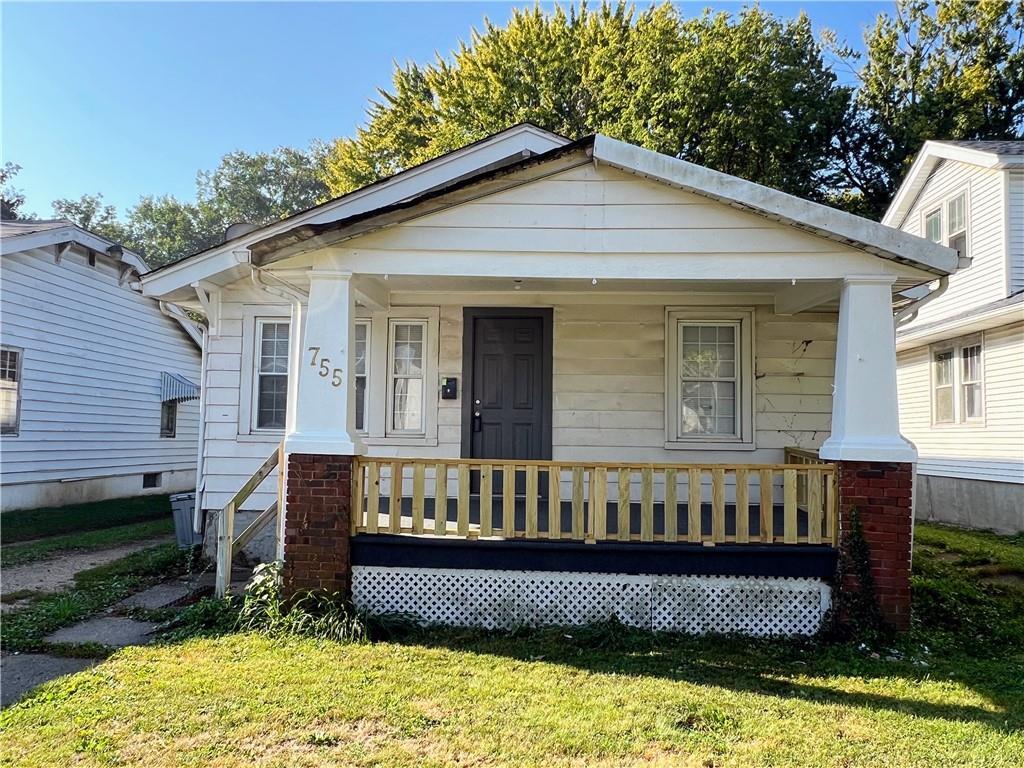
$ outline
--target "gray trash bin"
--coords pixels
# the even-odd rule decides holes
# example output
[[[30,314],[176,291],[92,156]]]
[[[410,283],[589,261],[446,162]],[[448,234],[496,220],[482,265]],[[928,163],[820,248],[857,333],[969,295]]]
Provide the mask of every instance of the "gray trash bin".
[[[189,549],[201,543],[203,537],[193,531],[193,521],[195,505],[195,493],[183,493],[170,495],[170,502],[174,520],[175,530],[178,546],[183,549]]]

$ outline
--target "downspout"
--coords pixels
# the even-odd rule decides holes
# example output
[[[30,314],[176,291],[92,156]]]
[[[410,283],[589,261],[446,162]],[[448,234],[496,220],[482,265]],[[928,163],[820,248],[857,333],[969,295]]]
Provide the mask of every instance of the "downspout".
[[[208,338],[209,334],[205,328],[202,328],[200,389],[199,402],[199,425],[195,503],[193,514],[193,531],[197,534],[203,534],[204,520],[202,505],[203,495],[205,487],[205,436],[206,382],[208,351]]]
[[[921,298],[916,300],[898,312],[894,317],[895,325],[897,329],[901,326],[912,322],[917,316],[920,309],[929,303],[942,296],[948,288],[949,282],[949,275],[944,275],[939,279],[939,283],[937,287]]]

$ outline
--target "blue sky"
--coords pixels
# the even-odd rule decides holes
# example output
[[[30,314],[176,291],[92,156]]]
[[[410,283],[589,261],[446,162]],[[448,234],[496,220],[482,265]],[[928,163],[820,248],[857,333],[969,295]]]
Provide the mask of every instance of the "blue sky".
[[[312,140],[348,135],[363,121],[365,109],[377,86],[388,86],[393,61],[429,61],[437,51],[447,55],[486,16],[499,23],[508,18],[511,8],[533,3],[484,2],[420,3],[4,3],[0,9],[2,28],[2,158],[24,167],[15,183],[27,196],[26,210],[46,217],[53,199],[100,192],[123,212],[145,194],[169,194],[192,200],[196,171],[215,167],[220,157],[231,150],[261,151],[282,145],[305,146]],[[880,11],[891,10],[892,2],[809,2],[761,2],[778,15],[793,16],[804,7],[817,27],[830,27],[855,45]],[[697,13],[709,3],[683,3],[684,13]],[[743,3],[711,3],[715,9],[739,10]]]

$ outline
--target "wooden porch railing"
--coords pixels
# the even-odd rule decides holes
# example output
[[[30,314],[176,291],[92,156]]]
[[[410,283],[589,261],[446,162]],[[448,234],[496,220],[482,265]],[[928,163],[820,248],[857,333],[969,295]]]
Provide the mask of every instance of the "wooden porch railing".
[[[231,565],[233,557],[246,544],[267,524],[272,520],[276,523],[283,508],[284,458],[282,442],[220,512],[218,516],[218,535],[215,591],[216,597],[223,597],[229,592],[231,577]],[[282,467],[278,474],[278,489],[277,498],[236,537],[234,533],[235,514],[264,480],[278,467]]]
[[[836,538],[836,469],[834,464],[797,462],[771,465],[693,465],[409,459],[375,459],[360,457],[354,463],[352,532],[487,538],[491,537],[587,541],[691,542],[711,546],[721,543],[835,544]]]

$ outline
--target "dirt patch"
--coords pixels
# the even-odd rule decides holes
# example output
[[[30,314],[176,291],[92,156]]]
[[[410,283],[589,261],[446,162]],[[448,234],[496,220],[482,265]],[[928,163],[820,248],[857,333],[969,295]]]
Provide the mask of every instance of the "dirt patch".
[[[996,574],[982,575],[978,580],[983,583],[1024,590],[1024,574],[1016,573],[998,573]]]
[[[120,559],[140,550],[160,544],[169,543],[173,537],[163,536],[106,549],[83,552],[65,553],[49,559],[3,569],[0,573],[0,591],[3,595],[24,590],[30,590],[34,592],[54,592],[73,584],[76,573]]]

